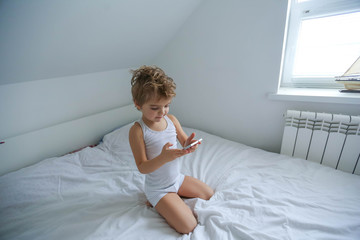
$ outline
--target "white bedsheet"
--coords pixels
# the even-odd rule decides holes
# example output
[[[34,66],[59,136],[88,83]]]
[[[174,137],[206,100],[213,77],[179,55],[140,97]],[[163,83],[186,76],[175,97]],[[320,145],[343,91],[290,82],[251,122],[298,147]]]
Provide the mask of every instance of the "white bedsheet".
[[[188,133],[195,131],[204,140],[196,152],[182,158],[182,172],[200,179],[215,189],[215,195],[208,201],[197,199],[189,199],[185,200],[197,216],[199,224],[191,234],[183,235],[176,233],[155,210],[145,205],[146,200],[143,191],[144,176],[137,171],[127,139],[127,134],[130,124],[104,137],[104,142],[97,147],[85,149],[76,153],[57,158],[47,159],[35,165],[0,177],[0,239],[42,239],[46,240],[65,239],[239,239],[360,239],[360,177],[339,171],[310,162],[264,151],[233,142],[196,130],[185,128]]]

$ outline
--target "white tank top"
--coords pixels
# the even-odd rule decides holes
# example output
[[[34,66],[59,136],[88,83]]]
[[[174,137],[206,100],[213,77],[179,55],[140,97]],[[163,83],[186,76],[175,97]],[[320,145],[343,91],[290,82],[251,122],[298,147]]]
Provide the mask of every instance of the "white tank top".
[[[160,155],[161,152],[164,145],[169,142],[174,145],[169,148],[173,149],[177,149],[177,138],[176,129],[172,121],[166,116],[163,116],[167,123],[166,129],[162,131],[155,131],[151,129],[144,123],[141,118],[138,122],[142,128],[146,150],[147,159],[151,161],[151,160]],[[161,189],[166,188],[174,184],[179,174],[180,168],[178,159],[168,162],[153,172],[146,174],[145,179],[145,187],[150,190]]]

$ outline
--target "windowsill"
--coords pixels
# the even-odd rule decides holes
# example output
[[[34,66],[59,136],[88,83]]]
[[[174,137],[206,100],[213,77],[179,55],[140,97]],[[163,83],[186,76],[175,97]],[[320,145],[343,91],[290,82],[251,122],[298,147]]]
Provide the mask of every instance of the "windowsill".
[[[339,89],[320,89],[298,88],[280,88],[277,93],[269,93],[268,98],[272,100],[289,101],[297,101],[314,102],[329,103],[352,104],[360,104],[360,93],[343,93],[339,92]]]

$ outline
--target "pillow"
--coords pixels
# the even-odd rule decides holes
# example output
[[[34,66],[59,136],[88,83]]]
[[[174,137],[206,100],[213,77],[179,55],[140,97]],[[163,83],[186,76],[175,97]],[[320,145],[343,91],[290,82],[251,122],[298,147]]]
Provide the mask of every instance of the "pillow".
[[[134,122],[125,125],[105,135],[102,140],[99,147],[111,152],[117,155],[120,154],[126,154],[131,153],[132,156],[132,154],[129,142],[129,131],[132,126],[133,126]]]

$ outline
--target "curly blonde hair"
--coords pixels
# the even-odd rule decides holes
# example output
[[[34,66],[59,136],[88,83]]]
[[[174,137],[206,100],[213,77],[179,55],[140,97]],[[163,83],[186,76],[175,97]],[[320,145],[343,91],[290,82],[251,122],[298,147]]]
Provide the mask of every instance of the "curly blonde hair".
[[[132,75],[131,82],[132,88],[131,88],[133,100],[135,104],[141,106],[148,101],[153,98],[159,99],[164,98],[175,97],[176,93],[175,94],[176,85],[173,80],[173,79],[166,75],[163,70],[156,66],[142,66],[136,70],[131,70]]]

